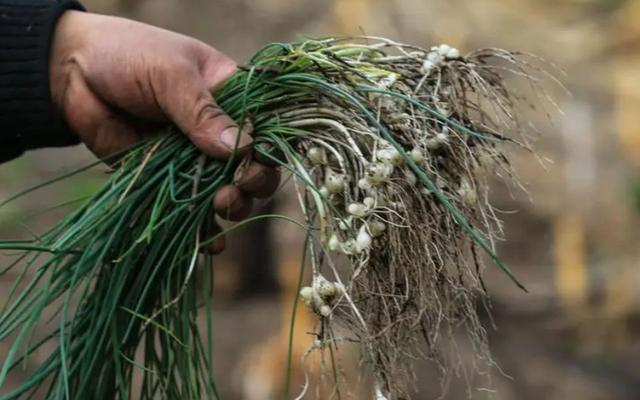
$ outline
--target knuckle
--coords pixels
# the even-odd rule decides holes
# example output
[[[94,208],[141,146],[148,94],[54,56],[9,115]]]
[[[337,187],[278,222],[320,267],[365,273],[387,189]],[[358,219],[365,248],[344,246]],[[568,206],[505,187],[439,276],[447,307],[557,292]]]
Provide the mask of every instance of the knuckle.
[[[212,120],[219,119],[225,115],[223,111],[213,100],[212,96],[208,92],[200,93],[195,100],[195,105],[194,109],[195,115],[194,117],[195,121],[195,125],[194,130],[199,131],[204,127],[210,125]]]
[[[203,93],[196,98],[195,113],[196,125],[200,126],[209,121],[220,117],[225,114],[220,107],[213,102],[213,98],[210,95]]]

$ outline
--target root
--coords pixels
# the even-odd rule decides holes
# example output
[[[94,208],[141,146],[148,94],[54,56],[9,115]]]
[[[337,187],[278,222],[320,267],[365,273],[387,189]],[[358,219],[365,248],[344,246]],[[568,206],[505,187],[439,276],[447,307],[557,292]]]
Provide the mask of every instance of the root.
[[[504,73],[527,78],[538,84],[528,73],[528,64],[520,61],[516,54],[500,50],[480,50],[465,57],[445,45],[428,50],[387,41],[359,46],[361,53],[353,55],[354,48],[327,41],[306,47],[316,61],[324,59],[336,69],[323,67],[324,78],[346,95],[329,91],[314,104],[281,116],[296,118],[287,124],[316,132],[299,141],[297,153],[309,154],[322,146],[327,159],[307,159],[316,187],[323,195],[329,226],[320,243],[324,250],[315,262],[314,282],[302,297],[318,315],[323,327],[336,323],[348,329],[361,343],[365,359],[371,364],[376,378],[378,398],[408,398],[413,376],[411,362],[418,357],[426,357],[436,361],[443,371],[450,372],[457,363],[441,351],[462,326],[476,352],[478,369],[492,365],[485,330],[478,317],[477,307],[485,302],[486,291],[482,279],[483,265],[477,249],[493,249],[496,241],[503,238],[501,224],[488,201],[488,176],[500,169],[512,179],[515,175],[502,151],[507,143],[527,148],[516,108],[518,101],[507,88]],[[316,284],[320,279],[329,286],[322,274],[327,268],[334,273],[336,294],[323,295]],[[338,275],[332,258],[347,257],[350,273]],[[337,174],[345,185],[328,186],[327,180]],[[428,180],[417,177],[415,171],[423,172]],[[314,204],[306,203],[305,210],[313,209]],[[336,129],[331,135],[324,129]]]

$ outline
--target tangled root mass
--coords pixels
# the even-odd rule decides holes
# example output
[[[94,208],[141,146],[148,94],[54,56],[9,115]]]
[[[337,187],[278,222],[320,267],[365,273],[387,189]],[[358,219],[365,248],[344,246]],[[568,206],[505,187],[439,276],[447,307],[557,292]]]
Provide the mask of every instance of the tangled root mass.
[[[296,152],[304,157],[291,156],[288,161],[297,177],[306,183],[300,193],[307,219],[319,229],[313,252],[313,283],[300,292],[304,302],[320,317],[318,339],[328,347],[341,341],[329,330],[333,321],[343,326],[361,346],[365,359],[372,364],[380,395],[392,398],[407,397],[413,359],[425,356],[435,360],[447,371],[447,357],[440,354],[441,342],[463,325],[479,357],[490,363],[486,334],[475,311],[485,295],[480,251],[485,250],[509,273],[493,252],[493,242],[501,236],[500,222],[488,201],[487,176],[497,171],[512,176],[502,143],[508,142],[527,147],[511,137],[522,133],[515,108],[518,100],[505,83],[505,73],[529,78],[529,65],[516,53],[495,49],[481,50],[465,55],[446,45],[425,49],[372,38],[360,44],[341,44],[335,40],[307,43],[291,53],[293,63],[298,52],[311,60],[331,89],[288,112],[281,113],[281,122],[308,131],[296,144]],[[336,259],[346,257],[350,266],[347,274],[337,274]]]

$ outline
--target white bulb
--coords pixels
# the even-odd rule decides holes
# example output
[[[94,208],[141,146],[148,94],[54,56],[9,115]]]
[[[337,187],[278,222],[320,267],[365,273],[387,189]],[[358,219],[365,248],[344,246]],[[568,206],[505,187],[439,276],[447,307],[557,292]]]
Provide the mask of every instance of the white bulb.
[[[382,149],[381,149],[376,152],[376,159],[381,162],[386,164],[390,164],[390,160],[391,156],[390,149],[386,148]]]
[[[387,118],[388,118],[389,122],[394,123],[407,123],[412,117],[408,114],[404,112],[395,112],[397,113],[393,113],[389,114]],[[392,149],[395,148],[390,144],[388,144],[384,147]]]
[[[365,216],[367,211],[367,207],[364,204],[360,203],[352,203],[348,205],[347,209],[348,213],[354,216],[359,218]]]
[[[427,148],[431,150],[436,150],[441,148],[446,144],[448,140],[448,135],[444,132],[448,131],[448,127],[446,131],[443,128],[443,131],[439,133],[434,137],[427,140]]]
[[[394,73],[392,73],[387,76],[383,78],[379,81],[378,86],[384,89],[386,89],[390,87],[397,81],[398,75]]]
[[[431,138],[426,141],[426,145],[429,150],[437,150],[443,147],[444,143],[442,140],[437,137],[433,137],[435,138]]]
[[[373,163],[368,166],[367,171],[367,180],[373,185],[378,185],[386,181],[392,174],[394,169],[393,165],[381,163]]]
[[[436,65],[440,64],[443,60],[443,59],[442,55],[437,52],[430,52],[427,56],[427,60],[435,65]]]
[[[402,165],[405,161],[404,157],[402,155],[398,150],[394,149],[391,153],[390,161],[392,165],[397,166],[398,166]]]
[[[357,249],[356,242],[354,239],[350,239],[348,240],[342,244],[342,252],[347,255],[352,255],[357,253]]]
[[[321,275],[316,277],[314,284],[319,295],[324,299],[328,297],[332,297],[335,295],[336,291],[334,284],[329,281]]]
[[[330,238],[328,243],[328,247],[331,251],[335,251],[339,248],[340,244],[340,243],[339,239],[337,235],[333,234]]]
[[[371,197],[365,197],[363,201],[363,202],[366,207],[370,209],[374,207],[375,203],[375,199],[374,199]]]
[[[450,48],[446,54],[445,56],[448,58],[452,58],[453,59],[458,58],[460,57],[460,53],[458,49],[454,48]]]
[[[330,193],[335,194],[343,192],[345,187],[345,175],[337,174],[330,170],[326,173],[325,184],[326,187]]]
[[[321,316],[325,317],[329,317],[331,314],[331,307],[328,306],[328,305],[324,305],[320,307],[319,312]]]
[[[471,206],[475,205],[478,199],[478,196],[476,191],[466,179],[463,179],[461,183],[459,188],[458,193],[461,197],[463,202],[466,206]]]
[[[358,187],[363,190],[368,191],[372,189],[372,186],[370,182],[365,178],[361,178],[358,182]]]
[[[329,298],[334,296],[336,292],[335,287],[329,282],[326,283],[328,284],[323,285],[318,288],[318,294],[324,298]]]
[[[322,165],[327,164],[327,155],[325,149],[320,147],[312,147],[308,149],[307,156],[309,160],[310,160],[312,164],[317,165]]]
[[[413,161],[417,163],[421,163],[424,159],[424,155],[420,149],[416,147],[411,150],[410,155]]]
[[[438,53],[443,56],[446,56],[451,48],[451,47],[446,44],[441,44],[438,48]]]
[[[303,287],[300,291],[300,297],[308,304],[310,303],[313,295],[313,290],[312,288],[307,286],[308,287]]]
[[[405,178],[407,182],[408,183],[413,186],[414,185],[418,182],[418,180],[416,176],[411,170],[407,169],[404,172]]]
[[[364,251],[367,249],[371,246],[371,242],[372,242],[371,236],[367,233],[365,225],[363,225],[360,229],[356,239],[356,247],[359,253],[360,252]]]
[[[373,221],[369,223],[369,228],[373,236],[376,237],[380,236],[386,229],[386,224],[380,221],[376,220]]]
[[[427,60],[423,63],[421,72],[426,75],[430,73],[436,65],[435,63],[429,60]]]
[[[327,197],[330,195],[329,189],[325,186],[323,186],[319,188],[319,193],[321,196],[326,198]]]
[[[462,197],[463,201],[464,204],[468,206],[472,206],[476,204],[478,198],[477,193],[474,189],[470,188],[464,192]]]
[[[308,306],[310,306],[313,301],[313,289],[308,286],[306,286],[301,289],[300,290],[300,297],[304,303]]]
[[[388,399],[383,393],[380,388],[376,387],[375,394],[375,400],[388,400]]]

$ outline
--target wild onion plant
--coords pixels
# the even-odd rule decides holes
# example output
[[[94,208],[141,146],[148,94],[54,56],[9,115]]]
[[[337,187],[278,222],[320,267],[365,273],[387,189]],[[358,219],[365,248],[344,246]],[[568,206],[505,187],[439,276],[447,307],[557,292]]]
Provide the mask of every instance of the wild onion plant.
[[[528,78],[531,67],[520,54],[496,49],[479,50],[466,55],[446,45],[426,49],[381,38],[312,39],[296,44],[274,43],[263,48],[214,95],[219,103],[240,125],[252,124],[256,153],[277,163],[294,178],[305,221],[299,222],[307,236],[306,250],[313,277],[300,291],[301,299],[318,316],[318,326],[309,351],[335,351],[343,340],[359,344],[364,361],[371,365],[379,398],[406,397],[412,359],[418,355],[437,358],[441,334],[465,326],[481,353],[486,352],[486,337],[475,310],[484,293],[481,269],[483,251],[509,278],[522,287],[494,252],[494,241],[500,234],[500,224],[487,198],[487,179],[491,174],[512,175],[504,150],[505,143],[519,145],[517,101],[505,83],[505,75]],[[218,398],[212,374],[211,267],[213,259],[201,252],[212,242],[213,198],[220,186],[230,183],[243,160],[233,158],[225,163],[205,158],[184,136],[172,129],[136,147],[123,157],[103,188],[70,215],[33,241],[0,241],[0,249],[19,251],[19,256],[0,273],[20,267],[23,271],[0,311],[0,341],[11,343],[0,372],[0,386],[35,353],[49,348],[44,361],[15,389],[0,398],[17,399],[36,393],[48,399]],[[207,325],[195,324],[199,308],[206,307]],[[48,330],[44,338],[33,335],[40,325]]]

